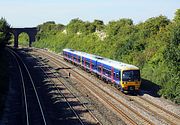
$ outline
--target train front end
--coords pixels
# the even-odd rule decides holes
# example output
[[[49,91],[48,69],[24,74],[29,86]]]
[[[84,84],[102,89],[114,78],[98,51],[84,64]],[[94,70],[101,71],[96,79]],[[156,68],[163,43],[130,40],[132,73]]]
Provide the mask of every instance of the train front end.
[[[124,92],[129,93],[134,92],[132,93],[137,92],[138,92],[140,88],[141,83],[140,70],[138,69],[124,69],[126,70],[122,70],[121,75],[121,84],[123,91]]]

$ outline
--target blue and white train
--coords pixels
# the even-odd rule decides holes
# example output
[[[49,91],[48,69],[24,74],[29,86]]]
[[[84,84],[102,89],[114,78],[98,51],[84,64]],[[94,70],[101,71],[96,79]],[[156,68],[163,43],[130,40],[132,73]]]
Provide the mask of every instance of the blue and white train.
[[[88,71],[95,74],[100,78],[105,81],[115,84],[121,91],[126,92],[135,92],[139,91],[141,82],[140,72],[139,68],[133,65],[128,64],[116,61],[96,55],[90,54],[83,52],[70,49],[63,49],[63,57],[65,60],[70,62],[76,65],[78,65],[82,67]]]

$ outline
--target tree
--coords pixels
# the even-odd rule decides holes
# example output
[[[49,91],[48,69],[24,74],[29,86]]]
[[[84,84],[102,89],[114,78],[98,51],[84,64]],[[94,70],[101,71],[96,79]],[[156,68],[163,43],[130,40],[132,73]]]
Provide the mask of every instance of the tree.
[[[151,37],[152,35],[156,35],[160,30],[161,28],[165,28],[170,22],[169,18],[168,20],[167,17],[160,15],[162,16],[150,18],[146,21],[144,23],[140,23],[138,26],[141,31],[141,37],[144,38]]]
[[[84,22],[78,18],[74,18],[76,19],[72,19],[68,25],[66,27],[67,32],[70,33],[76,33],[80,32],[85,31],[85,22]]]
[[[1,18],[0,21],[0,45],[1,47],[7,45],[5,44],[9,44],[9,41],[11,37],[11,35],[9,31],[10,30],[10,26],[4,18]]]
[[[125,28],[129,27],[133,25],[133,21],[131,19],[127,19],[123,18],[125,19],[121,19],[117,21],[113,21],[109,22],[107,26],[106,27],[106,31],[108,35],[112,36],[116,35],[121,32],[125,32],[125,30],[123,29],[122,31],[122,28]]]
[[[173,20],[173,21],[177,23],[177,24],[180,23],[180,9],[179,9],[175,12],[175,16]]]
[[[92,23],[94,26],[96,30],[100,30],[104,29],[104,22],[100,20],[96,20],[98,19],[94,20],[94,22]]]

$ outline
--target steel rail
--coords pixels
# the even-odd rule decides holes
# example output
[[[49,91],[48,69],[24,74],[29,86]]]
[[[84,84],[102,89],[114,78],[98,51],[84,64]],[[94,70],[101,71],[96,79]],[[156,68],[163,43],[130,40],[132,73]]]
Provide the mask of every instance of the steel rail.
[[[25,105],[26,119],[26,125],[29,125],[29,116],[28,113],[29,115],[28,111],[28,107],[27,102],[26,91],[24,83],[25,85],[24,80],[24,78],[22,72],[22,70],[18,61],[17,58],[14,53],[7,49],[6,49],[15,59],[17,63],[19,71],[20,71],[21,79],[22,84],[23,88],[23,93]]]
[[[81,125],[85,125],[80,117],[76,112],[69,102],[68,101],[64,94],[63,95],[57,86],[56,83],[49,78],[47,74],[41,66],[40,68],[43,72],[48,80],[52,81],[50,82],[54,84],[59,94],[65,99],[67,104],[73,112],[78,119],[80,121]],[[33,58],[37,60],[36,57],[32,56]],[[50,71],[49,67],[48,70]],[[39,62],[42,64],[40,61]]]
[[[44,114],[41,103],[40,102],[40,101],[36,88],[34,84],[34,82],[30,73],[26,65],[19,55],[13,50],[8,48],[8,50],[15,54],[21,61],[28,74],[29,77],[34,90],[36,96],[36,100],[37,99],[41,114],[43,119],[44,125],[48,125],[47,124]]]
[[[173,116],[178,119],[180,119],[180,116],[177,115],[167,110],[166,110],[160,106],[148,100],[147,99],[140,96],[137,97],[142,98],[140,99],[144,100],[154,106],[160,109],[168,114],[172,115]]]

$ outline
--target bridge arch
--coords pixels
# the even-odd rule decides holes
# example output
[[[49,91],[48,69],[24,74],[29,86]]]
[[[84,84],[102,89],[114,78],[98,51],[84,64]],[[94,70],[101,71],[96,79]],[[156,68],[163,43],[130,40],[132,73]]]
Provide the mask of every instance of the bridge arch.
[[[18,43],[19,35],[24,32],[28,34],[27,35],[29,36],[29,47],[31,47],[33,41],[34,43],[36,39],[37,30],[38,31],[36,27],[31,27],[33,28],[11,28],[10,32],[13,33],[14,37],[14,47],[17,48],[18,47]]]

